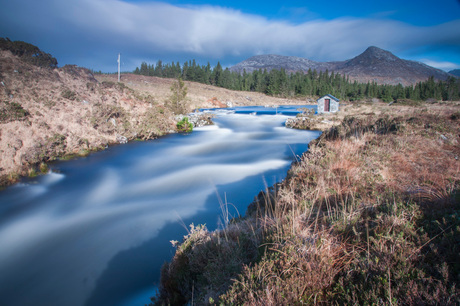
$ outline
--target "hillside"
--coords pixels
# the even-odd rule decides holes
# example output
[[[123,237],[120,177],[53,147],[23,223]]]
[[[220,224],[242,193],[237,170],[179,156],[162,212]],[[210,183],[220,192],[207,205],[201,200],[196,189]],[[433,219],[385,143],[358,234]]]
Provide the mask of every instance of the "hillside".
[[[292,72],[301,71],[306,72],[310,69],[320,71],[331,70],[329,69],[336,64],[331,62],[318,62],[303,58],[291,56],[287,56],[277,55],[269,54],[271,55],[262,55],[254,56],[229,68],[232,72],[233,71],[241,73],[245,70],[248,74],[254,71],[260,69],[269,71],[275,69],[277,70],[284,69],[288,72]]]
[[[456,69],[449,71],[449,73],[455,76],[460,77],[460,69]]]
[[[67,66],[57,69],[39,67],[29,63],[14,55],[9,51],[0,51],[0,108],[3,114],[0,121],[0,175],[2,185],[15,180],[18,175],[34,175],[37,170],[37,165],[42,164],[41,169],[46,172],[46,163],[60,157],[73,154],[84,155],[92,151],[104,148],[108,145],[136,138],[147,139],[161,135],[174,129],[174,122],[169,111],[162,106],[136,95],[134,91],[121,84],[97,81],[88,69],[71,66]]]
[[[176,131],[176,118],[166,103],[171,95],[170,87],[177,80],[127,74],[122,76],[121,83],[117,83],[117,75],[94,75],[87,69],[71,65],[57,68],[57,60],[34,46],[21,42],[11,50],[0,50],[0,186],[14,182],[22,175],[36,175],[39,171],[47,172],[47,163],[57,159],[88,154],[92,151],[104,149],[106,146],[135,139],[150,139]],[[293,102],[287,99],[277,99],[258,93],[238,92],[191,82],[184,82],[188,88],[186,107],[188,111],[197,108],[226,106],[227,102],[236,105],[246,105],[287,104]],[[38,61],[34,54],[41,54]]]
[[[252,57],[230,68],[231,71],[241,72],[245,70],[249,72],[260,69],[265,69],[269,70],[282,68],[290,72],[294,72],[299,71],[306,72],[310,69],[320,71],[326,71],[338,73],[349,76],[351,80],[355,80],[365,83],[374,81],[378,84],[403,85],[412,85],[418,82],[425,81],[432,75],[437,80],[446,80],[450,74],[419,62],[401,59],[390,52],[376,47],[371,46],[361,54],[349,60],[333,62],[318,62],[298,57],[275,55],[262,55]]]
[[[460,248],[460,175],[459,102],[412,105],[377,103],[351,103],[343,107],[339,113],[315,117],[334,122],[335,126],[324,131],[318,140],[311,142],[308,150],[291,168],[286,179],[281,183],[260,193],[249,206],[244,218],[236,216],[225,229],[209,232],[205,225],[193,225],[181,243],[173,244],[176,249],[174,258],[163,267],[159,292],[152,300],[154,305],[183,305],[191,302],[197,305],[370,305],[458,305],[460,301],[460,267],[458,263]]]

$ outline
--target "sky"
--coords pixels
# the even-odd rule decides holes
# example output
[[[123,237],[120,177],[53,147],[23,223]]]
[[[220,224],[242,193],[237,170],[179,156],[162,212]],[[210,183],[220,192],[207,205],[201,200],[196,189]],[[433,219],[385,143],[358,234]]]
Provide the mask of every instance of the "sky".
[[[446,71],[460,68],[460,0],[362,0],[354,1],[332,0],[325,1],[295,0],[275,1],[223,0],[168,0],[162,1],[132,0],[0,0],[0,36],[33,44],[57,58],[59,66],[72,64],[104,72],[117,72],[117,54],[121,54],[121,71],[132,71],[144,61],[152,65],[161,59],[163,63],[182,62],[194,59],[203,66],[208,62],[214,67],[218,61],[225,67],[229,67],[254,55],[273,54],[302,57],[317,61],[337,61],[350,59],[360,54],[369,46],[375,46],[389,51],[401,58],[418,61]]]

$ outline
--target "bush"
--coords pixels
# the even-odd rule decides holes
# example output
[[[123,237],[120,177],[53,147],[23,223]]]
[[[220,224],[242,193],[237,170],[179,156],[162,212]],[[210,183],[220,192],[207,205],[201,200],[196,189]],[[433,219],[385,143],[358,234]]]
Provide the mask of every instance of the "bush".
[[[62,91],[61,95],[62,97],[73,101],[77,99],[76,93],[72,91],[67,89],[67,90]]]
[[[176,126],[177,126],[178,132],[182,132],[189,133],[193,131],[193,124],[188,121],[188,117],[184,117],[181,121],[178,122]]]
[[[58,64],[57,60],[49,54],[42,51],[37,47],[31,44],[21,41],[12,41],[7,38],[0,38],[0,50],[9,50],[15,55],[21,57],[25,61],[37,66],[41,67],[50,68],[56,68]]]
[[[0,102],[0,123],[6,123],[12,121],[18,120],[22,120],[26,119],[27,116],[29,116],[29,112],[22,108],[22,107],[19,103],[15,102],[14,102],[2,101],[4,102]]]

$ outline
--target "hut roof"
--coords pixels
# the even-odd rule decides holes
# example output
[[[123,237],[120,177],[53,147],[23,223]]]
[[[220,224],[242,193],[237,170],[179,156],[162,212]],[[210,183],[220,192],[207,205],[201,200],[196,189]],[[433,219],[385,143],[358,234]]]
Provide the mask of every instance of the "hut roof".
[[[325,97],[329,97],[334,100],[338,102],[341,101],[339,99],[329,94],[323,96],[316,101],[318,101],[323,98]]]

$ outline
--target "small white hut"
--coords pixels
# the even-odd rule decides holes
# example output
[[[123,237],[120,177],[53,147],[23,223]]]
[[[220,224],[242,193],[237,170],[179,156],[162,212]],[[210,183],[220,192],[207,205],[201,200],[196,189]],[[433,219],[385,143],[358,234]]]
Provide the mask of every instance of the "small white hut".
[[[317,112],[318,114],[323,113],[330,113],[337,112],[339,109],[339,99],[331,95],[327,94],[317,100]]]

